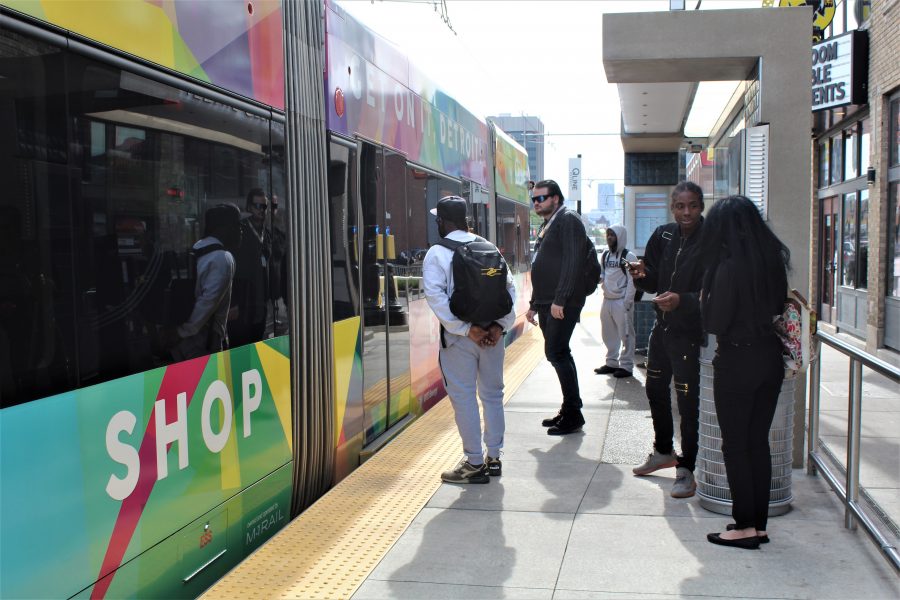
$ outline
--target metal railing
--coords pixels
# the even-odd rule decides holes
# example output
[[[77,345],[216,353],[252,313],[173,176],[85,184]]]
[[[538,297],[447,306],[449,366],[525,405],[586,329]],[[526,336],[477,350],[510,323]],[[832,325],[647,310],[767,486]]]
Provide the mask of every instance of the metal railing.
[[[884,361],[861,351],[836,337],[820,331],[815,334],[814,356],[820,357],[810,365],[808,436],[808,473],[812,475],[821,474],[845,505],[845,528],[854,529],[860,523],[895,569],[900,572],[900,555],[897,548],[879,529],[873,520],[863,511],[859,502],[860,486],[860,452],[862,385],[862,366],[866,367],[890,379],[896,383],[900,383],[900,370]],[[818,451],[821,372],[821,359],[820,351],[822,342],[850,358],[849,401],[846,470],[845,481],[841,482]]]

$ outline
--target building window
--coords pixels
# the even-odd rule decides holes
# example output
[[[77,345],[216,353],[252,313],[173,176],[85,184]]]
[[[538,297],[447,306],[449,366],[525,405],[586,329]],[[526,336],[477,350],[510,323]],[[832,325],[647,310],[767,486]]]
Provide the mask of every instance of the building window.
[[[889,126],[890,160],[891,166],[895,166],[900,165],[900,98],[891,101],[891,116]]]
[[[847,181],[855,178],[859,176],[858,146],[859,138],[857,131],[857,124],[843,132],[843,154],[844,180]]]
[[[857,209],[856,193],[844,194],[843,203],[842,259],[842,273],[841,282],[843,286],[856,287],[857,231]]]
[[[854,29],[858,28],[864,24],[869,18],[871,10],[871,0],[854,0],[848,8],[848,20]]]
[[[841,284],[846,287],[865,289],[867,285],[868,239],[868,189],[853,193],[845,194],[843,200],[842,252],[841,261]]]
[[[859,175],[865,175],[870,165],[871,119],[866,119],[861,122],[860,147],[859,153],[860,163]]]
[[[869,193],[867,189],[863,189],[858,193],[859,197],[859,206],[858,210],[859,220],[859,226],[857,260],[858,269],[857,274],[857,288],[867,288],[867,275],[869,243],[868,236],[868,207],[869,209],[868,196]]]
[[[890,200],[888,218],[888,237],[887,284],[887,295],[896,298],[900,298],[900,203],[898,199],[900,195],[900,182],[893,182],[890,186]]]
[[[828,142],[826,140],[819,143],[818,148],[818,187],[828,187],[829,183],[829,159]]]
[[[846,1],[837,1],[835,6],[835,10],[831,26],[832,31],[831,36],[836,36],[845,33],[847,29],[846,26]]]
[[[842,166],[842,140],[841,136],[836,136],[830,139],[831,154],[830,177],[830,183],[833,184],[840,183],[843,169]]]

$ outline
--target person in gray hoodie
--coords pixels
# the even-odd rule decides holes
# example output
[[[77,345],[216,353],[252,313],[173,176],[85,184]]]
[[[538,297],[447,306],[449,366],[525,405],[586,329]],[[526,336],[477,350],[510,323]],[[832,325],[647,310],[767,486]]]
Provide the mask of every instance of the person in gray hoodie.
[[[603,301],[601,309],[601,329],[603,342],[607,349],[605,365],[593,370],[598,374],[611,374],[618,378],[631,377],[633,373],[635,345],[635,332],[633,318],[633,310],[635,294],[634,283],[626,265],[622,261],[637,262],[636,256],[627,249],[627,230],[622,225],[614,225],[606,229],[606,237],[608,248],[601,256],[601,287],[603,295]]]
[[[188,320],[172,330],[166,331],[164,345],[171,347],[172,356],[177,362],[224,350],[228,347],[226,322],[231,300],[232,284],[235,272],[235,260],[233,254],[240,247],[242,239],[239,209],[234,205],[222,204],[206,210],[204,237],[194,244],[192,251],[196,258],[195,304]]]

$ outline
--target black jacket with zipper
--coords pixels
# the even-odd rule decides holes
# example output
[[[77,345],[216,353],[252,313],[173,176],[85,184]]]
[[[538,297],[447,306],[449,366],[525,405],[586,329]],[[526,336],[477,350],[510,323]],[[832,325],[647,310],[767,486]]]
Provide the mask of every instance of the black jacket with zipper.
[[[579,215],[561,207],[553,222],[547,227],[536,251],[531,273],[532,293],[530,304],[532,310],[546,309],[552,304],[575,307],[584,307],[585,301],[583,274],[583,254],[587,238],[584,226]]]
[[[700,222],[694,231],[687,237],[682,237],[680,226],[676,223],[670,223],[658,227],[651,236],[647,244],[644,259],[646,277],[634,280],[635,286],[646,292],[659,294],[669,291],[679,294],[680,300],[678,307],[671,312],[663,312],[654,304],[656,312],[656,326],[661,327],[667,332],[686,337],[698,342],[702,339],[702,326],[699,299],[704,270],[700,253],[700,240],[703,221],[702,216]]]

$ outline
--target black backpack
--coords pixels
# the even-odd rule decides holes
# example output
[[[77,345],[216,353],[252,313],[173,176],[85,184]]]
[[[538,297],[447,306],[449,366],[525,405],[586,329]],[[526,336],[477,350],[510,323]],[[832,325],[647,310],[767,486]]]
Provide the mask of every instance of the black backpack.
[[[597,256],[596,248],[589,238],[585,238],[585,247],[583,255],[583,276],[584,292],[586,296],[593,294],[596,290],[599,284],[601,276],[601,266]]]
[[[450,299],[450,310],[456,317],[465,322],[481,325],[487,325],[505,316],[512,310],[513,302],[506,287],[508,270],[507,264],[498,249],[491,243],[481,238],[468,242],[459,242],[443,238],[436,243],[454,252],[452,262],[454,289]]]
[[[625,257],[629,251],[627,248],[624,248],[621,254],[622,258],[619,263],[619,265],[624,275],[628,275],[628,271],[623,261],[624,261]],[[602,253],[600,261],[601,261],[601,265],[605,264],[608,258],[609,254],[609,250],[607,249]]]
[[[624,248],[621,254],[622,258],[620,261],[619,265],[623,273],[627,276],[629,275],[628,270],[626,266],[624,261],[624,257],[628,254],[629,250],[626,248]],[[634,300],[636,302],[640,301],[643,295],[643,290],[637,289],[636,287],[635,291]],[[601,265],[605,265],[607,259],[609,254],[609,250],[605,250],[601,256]]]

